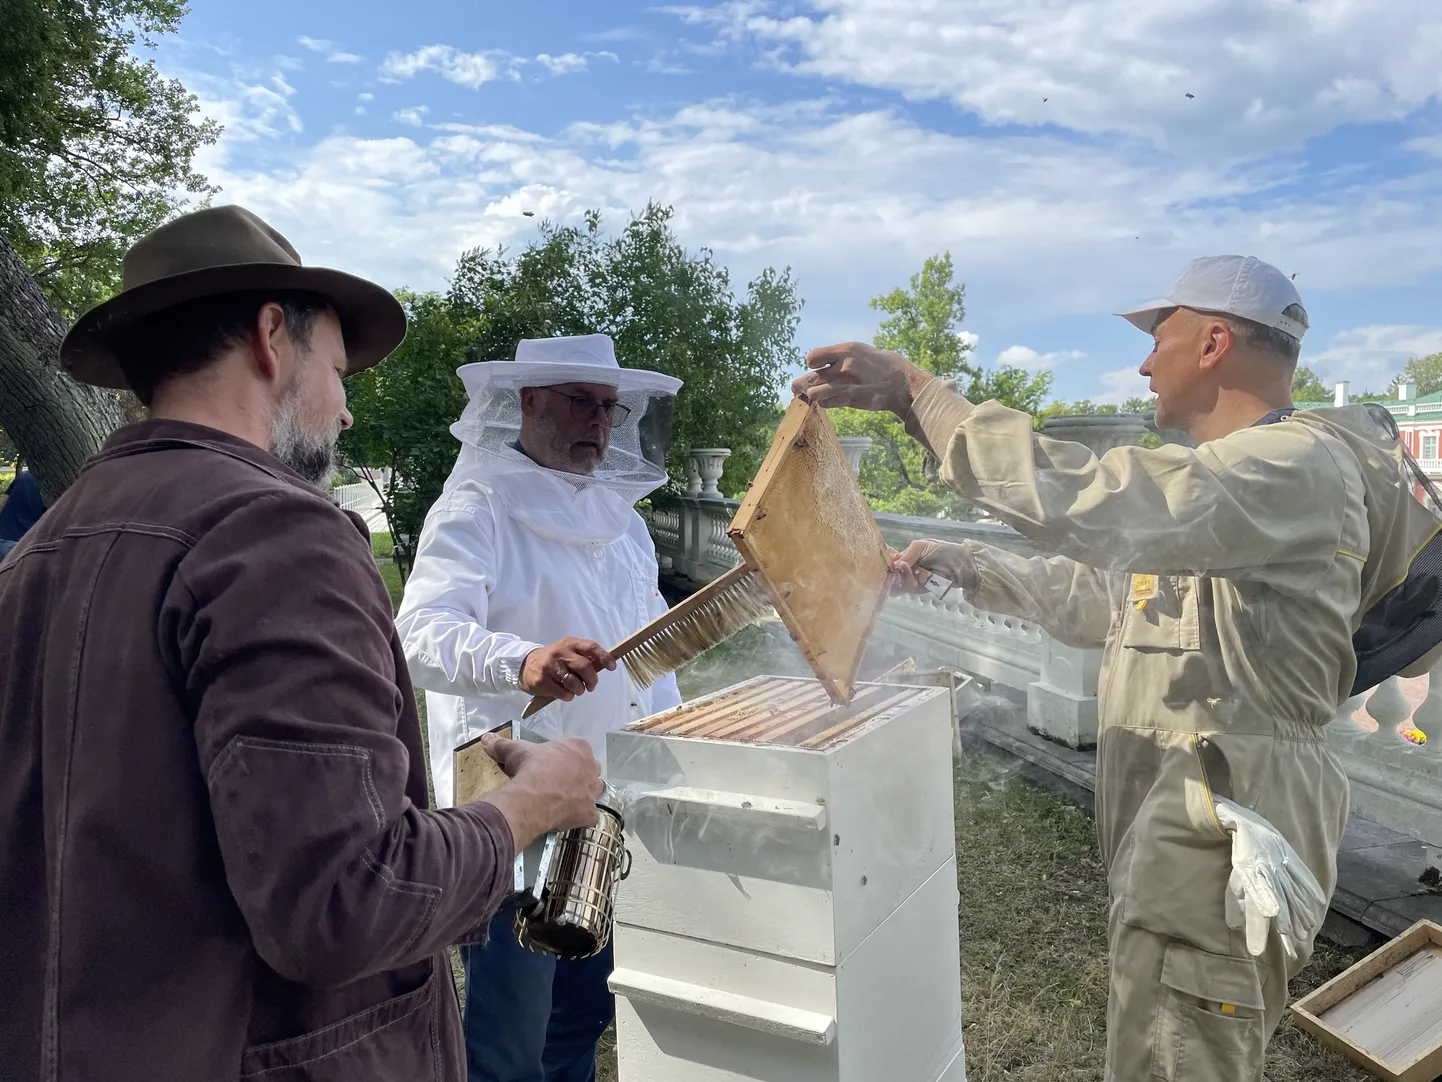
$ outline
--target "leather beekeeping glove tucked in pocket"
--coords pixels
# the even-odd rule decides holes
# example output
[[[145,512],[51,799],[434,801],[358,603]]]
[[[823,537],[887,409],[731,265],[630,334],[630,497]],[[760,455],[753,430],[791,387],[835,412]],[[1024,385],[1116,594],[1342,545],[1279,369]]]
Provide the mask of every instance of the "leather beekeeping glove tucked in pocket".
[[[1258,957],[1264,952],[1270,929],[1275,928],[1289,961],[1299,958],[1298,946],[1310,944],[1326,916],[1328,900],[1313,874],[1278,830],[1268,820],[1228,800],[1214,796],[1217,819],[1232,840],[1232,867],[1225,900],[1227,925],[1234,930],[1245,930],[1248,953]]]

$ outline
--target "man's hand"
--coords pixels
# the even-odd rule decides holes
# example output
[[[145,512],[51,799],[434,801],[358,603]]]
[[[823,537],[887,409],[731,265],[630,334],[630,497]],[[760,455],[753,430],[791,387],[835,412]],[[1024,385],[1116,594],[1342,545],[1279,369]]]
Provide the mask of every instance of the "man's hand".
[[[849,407],[875,411],[890,411],[905,421],[917,394],[935,377],[898,354],[861,343],[853,342],[810,350],[806,359],[809,372],[793,382],[792,392],[806,400],[828,408]]]
[[[918,594],[927,592],[915,573],[919,570],[929,571],[948,579],[965,595],[976,587],[978,577],[974,560],[969,549],[962,545],[931,540],[915,540],[892,558],[893,573],[890,591],[893,596],[900,594]]]
[[[594,826],[598,817],[596,802],[603,790],[600,767],[588,743],[580,738],[568,737],[544,743],[505,739],[490,733],[482,737],[482,746],[512,780],[484,798],[500,809],[510,824],[518,853],[546,832]]]
[[[607,650],[593,641],[568,636],[548,646],[535,649],[525,658],[518,681],[520,690],[526,693],[569,702],[579,695],[595,690],[600,670],[615,670],[616,663]]]

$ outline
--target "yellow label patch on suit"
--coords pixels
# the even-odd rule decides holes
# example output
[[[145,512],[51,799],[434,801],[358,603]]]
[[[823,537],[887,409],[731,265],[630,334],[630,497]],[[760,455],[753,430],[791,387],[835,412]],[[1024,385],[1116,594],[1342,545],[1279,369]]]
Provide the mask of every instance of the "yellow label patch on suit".
[[[1132,576],[1130,599],[1138,610],[1144,609],[1147,603],[1158,595],[1159,585],[1158,575],[1146,574],[1137,574]]]

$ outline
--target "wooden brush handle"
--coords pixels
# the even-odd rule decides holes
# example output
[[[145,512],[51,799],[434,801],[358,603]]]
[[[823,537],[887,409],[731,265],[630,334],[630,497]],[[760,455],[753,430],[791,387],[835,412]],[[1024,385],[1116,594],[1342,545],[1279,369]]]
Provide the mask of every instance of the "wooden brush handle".
[[[665,629],[688,617],[692,612],[752,573],[753,569],[744,562],[689,596],[646,625],[609,651],[614,660],[620,661],[630,652]],[[535,696],[522,712],[521,719],[525,720],[554,701],[553,697]]]

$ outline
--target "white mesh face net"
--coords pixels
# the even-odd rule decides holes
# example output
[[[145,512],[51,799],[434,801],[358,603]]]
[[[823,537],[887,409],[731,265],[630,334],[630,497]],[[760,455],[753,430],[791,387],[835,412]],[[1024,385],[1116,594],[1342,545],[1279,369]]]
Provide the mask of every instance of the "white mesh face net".
[[[629,410],[623,421],[617,409],[606,454],[594,472],[588,475],[549,469],[531,461],[518,449],[522,417],[520,397],[521,386],[544,386],[581,381],[566,373],[564,378],[492,379],[472,393],[469,403],[450,431],[459,441],[499,467],[524,464],[563,479],[578,489],[594,486],[605,486],[632,505],[666,483],[665,456],[669,442],[674,394],[659,388],[619,389],[616,401]],[[605,378],[591,368],[583,382],[606,383]],[[636,377],[648,374],[628,369],[627,382],[637,382]]]

